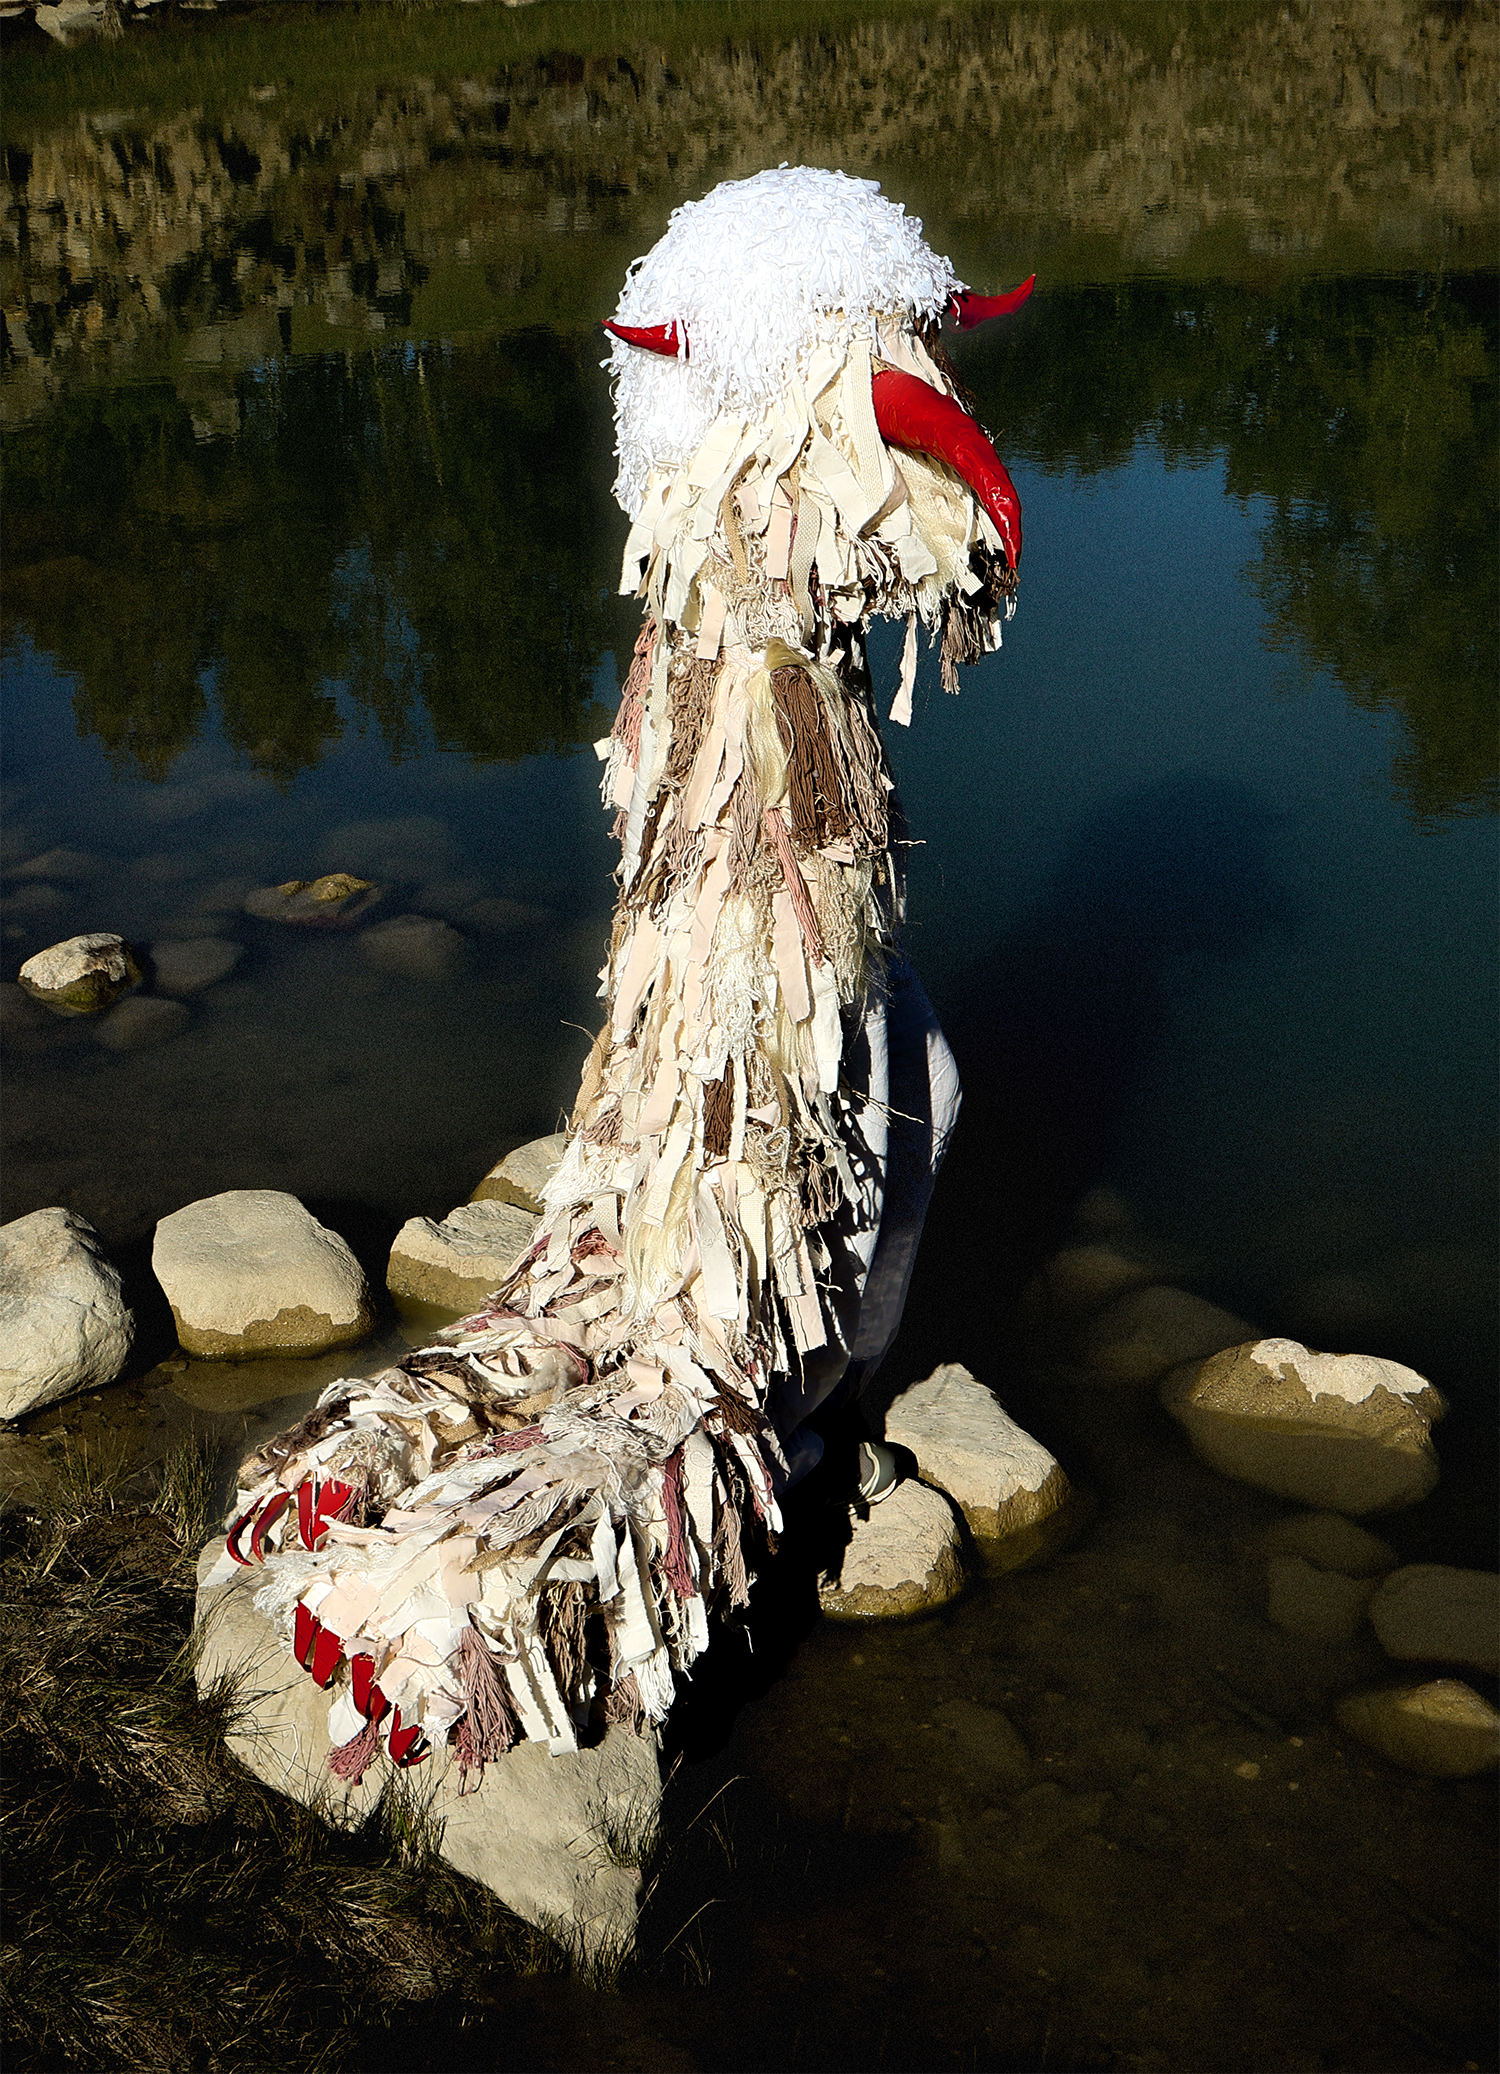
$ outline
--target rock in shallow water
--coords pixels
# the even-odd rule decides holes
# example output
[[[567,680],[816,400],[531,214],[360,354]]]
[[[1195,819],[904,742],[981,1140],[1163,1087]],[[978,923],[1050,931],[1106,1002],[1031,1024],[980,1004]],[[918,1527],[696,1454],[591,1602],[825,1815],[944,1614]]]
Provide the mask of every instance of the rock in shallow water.
[[[1252,1329],[1243,1321],[1187,1291],[1171,1286],[1157,1285],[1129,1292],[1113,1301],[1095,1318],[1079,1349],[1082,1366],[1091,1378],[1111,1385],[1149,1386],[1179,1364],[1200,1359],[1248,1340]]]
[[[1429,1427],[1446,1409],[1440,1395],[1425,1379],[1399,1364],[1368,1356],[1315,1353],[1288,1339],[1268,1339],[1227,1350],[1200,1364],[1175,1370],[1162,1384],[1161,1401],[1183,1427],[1197,1454],[1222,1474],[1321,1509],[1357,1515],[1395,1511],[1424,1497],[1437,1481],[1438,1466]]]
[[[361,949],[375,965],[404,977],[424,981],[437,981],[447,978],[461,960],[467,946],[464,937],[447,923],[419,914],[398,915],[365,931],[359,939]]]
[[[1462,1681],[1440,1678],[1426,1683],[1348,1694],[1337,1704],[1337,1718],[1345,1730],[1401,1767],[1435,1777],[1470,1777],[1500,1766],[1500,1713]]]
[[[1397,1569],[1384,1579],[1370,1604],[1370,1618],[1384,1650],[1398,1660],[1459,1664],[1486,1671],[1500,1670],[1500,1575],[1438,1564],[1417,1564]]]
[[[471,1195],[470,1202],[494,1201],[510,1203],[536,1214],[542,1211],[542,1191],[564,1155],[568,1142],[567,1134],[559,1132],[527,1143],[513,1149],[486,1174]]]
[[[1023,1298],[1024,1311],[1032,1321],[1084,1319],[1127,1292],[1153,1281],[1151,1268],[1106,1243],[1068,1246],[1055,1255],[1027,1288]]]
[[[530,1243],[539,1218],[510,1202],[484,1201],[458,1207],[440,1225],[427,1218],[410,1219],[397,1236],[390,1257],[386,1283],[393,1295],[468,1315],[507,1277],[515,1261]]]
[[[1268,1617],[1272,1624],[1303,1639],[1336,1645],[1351,1641],[1363,1623],[1374,1586],[1373,1580],[1352,1578],[1336,1571],[1322,1570],[1299,1555],[1273,1555],[1268,1564]]]
[[[91,1224],[63,1207],[41,1209],[0,1227],[0,1417],[11,1421],[77,1391],[109,1384],[119,1375],[128,1357],[134,1320],[123,1300],[120,1279]]]
[[[152,1266],[169,1300],[184,1349],[209,1358],[245,1358],[260,1354],[312,1354],[355,1343],[368,1333],[374,1318],[363,1273],[343,1239],[319,1224],[295,1197],[272,1189],[231,1191],[187,1205],[157,1224]]]
[[[952,1507],[944,1495],[912,1480],[901,1484],[863,1520],[855,1518],[838,1577],[820,1587],[820,1604],[828,1616],[845,1619],[903,1616],[930,1610],[947,1602],[961,1590],[963,1579],[959,1531]]]
[[[945,1364],[897,1397],[886,1418],[885,1439],[912,1450],[923,1476],[958,1502],[975,1537],[1030,1550],[1045,1522],[1060,1511],[1071,1493],[1066,1475],[1048,1451],[1010,1418],[991,1391],[958,1364]]]
[[[1260,1545],[1268,1555],[1298,1556],[1318,1569],[1357,1579],[1376,1578],[1396,1567],[1399,1559],[1388,1543],[1338,1513],[1311,1512],[1293,1515],[1272,1524],[1261,1538]]]
[[[180,1002],[147,996],[131,998],[120,1003],[103,1018],[96,1033],[100,1043],[113,1050],[126,1051],[146,1049],[186,1032],[192,1021],[190,1011]]]
[[[31,957],[18,973],[21,984],[47,1007],[60,1014],[95,1014],[104,1010],[139,982],[142,970],[132,950],[122,937],[110,932],[94,932],[67,939]]]
[[[442,1824],[441,1855],[462,1874],[481,1881],[523,1917],[569,1939],[587,1960],[633,1939],[642,1881],[638,1868],[617,1862],[653,1828],[662,1791],[655,1743],[614,1726],[596,1748],[553,1757],[541,1744],[526,1742],[486,1769],[477,1789],[461,1795],[459,1770],[441,1752],[407,1775]],[[223,1545],[215,1539],[200,1558],[195,1673],[200,1692],[228,1673],[242,1679],[242,1727],[226,1739],[235,1755],[266,1784],[306,1804],[320,1803],[333,1821],[355,1821],[371,1809],[392,1769],[383,1754],[357,1787],[349,1788],[328,1773],[330,1699],[294,1661],[252,1599],[263,1579],[258,1570],[216,1587],[202,1583]]]
[[[101,875],[105,861],[90,853],[59,846],[35,856],[24,862],[9,868],[9,875],[21,879],[54,879],[64,883],[72,883]]]
[[[256,917],[316,929],[341,929],[351,927],[383,897],[383,888],[345,873],[330,873],[311,882],[292,880],[279,886],[254,888],[243,897],[244,911]]]
[[[200,992],[228,976],[244,956],[243,946],[231,940],[212,936],[201,936],[193,939],[158,941],[151,946],[155,985],[160,993],[171,996],[189,996]]]

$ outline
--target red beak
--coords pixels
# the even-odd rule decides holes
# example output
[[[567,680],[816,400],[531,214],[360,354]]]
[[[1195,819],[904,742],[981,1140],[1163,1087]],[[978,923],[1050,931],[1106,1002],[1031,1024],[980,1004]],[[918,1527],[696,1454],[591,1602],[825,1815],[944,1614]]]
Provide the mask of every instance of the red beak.
[[[680,334],[675,320],[668,324],[646,327],[631,326],[611,320],[603,320],[603,329],[630,345],[668,357],[688,359],[689,347],[685,332]]]
[[[950,313],[961,330],[967,331],[993,318],[1010,313],[1021,306],[1031,294],[1036,278],[1035,273],[1015,289],[996,297],[982,297],[965,290],[956,292],[950,299]]]
[[[949,464],[964,479],[997,527],[1012,570],[1018,566],[1022,543],[1020,501],[1005,466],[979,425],[954,398],[902,370],[887,369],[874,376],[872,394],[877,427],[888,445],[929,453]]]

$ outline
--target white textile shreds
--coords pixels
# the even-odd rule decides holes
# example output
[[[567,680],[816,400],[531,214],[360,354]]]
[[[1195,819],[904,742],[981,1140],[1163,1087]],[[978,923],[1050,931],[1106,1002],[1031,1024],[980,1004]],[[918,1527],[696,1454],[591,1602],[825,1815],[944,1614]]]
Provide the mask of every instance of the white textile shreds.
[[[887,367],[953,395],[930,321],[959,283],[900,207],[844,175],[783,167],[684,206],[625,283],[621,320],[686,329],[687,361],[615,345],[623,501],[633,516],[622,583],[647,610],[604,759],[602,790],[622,845],[620,894],[599,991],[606,1007],[534,1244],[482,1310],[378,1377],[334,1383],[314,1413],[247,1463],[226,1558],[266,1565],[257,1601],[331,1700],[338,1776],[359,1777],[379,1743],[400,1764],[448,1747],[467,1775],[525,1736],[563,1752],[609,1721],[641,1727],[664,1719],[678,1674],[710,1643],[710,1614],[746,1605],[757,1551],[778,1527],[790,1398],[846,1363],[882,1216],[887,1116],[869,1078],[901,903],[900,853],[864,654],[863,631],[874,612],[908,616],[908,704],[917,618],[942,633],[944,674],[995,644],[1015,586],[994,528],[965,481],[939,460],[887,448],[877,429],[871,382]]]
[[[932,252],[923,240],[921,222],[881,194],[875,182],[812,168],[784,166],[741,181],[723,183],[699,201],[678,206],[663,237],[628,273],[615,316],[624,323],[649,326],[676,322],[690,342],[690,358],[673,361],[615,342],[609,363],[616,385],[620,470],[616,493],[628,516],[636,516],[650,469],[682,467],[697,450],[713,421],[726,409],[756,417],[778,400],[801,358],[821,339],[862,335],[873,345],[877,320],[883,315],[936,317],[961,284],[948,261]]]

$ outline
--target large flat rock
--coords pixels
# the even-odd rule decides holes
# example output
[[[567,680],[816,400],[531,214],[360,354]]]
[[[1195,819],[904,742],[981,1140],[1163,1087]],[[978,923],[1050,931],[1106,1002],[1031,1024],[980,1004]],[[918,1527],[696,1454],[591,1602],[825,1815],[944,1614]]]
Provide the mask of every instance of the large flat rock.
[[[908,1616],[938,1607],[956,1595],[964,1583],[959,1528],[952,1507],[942,1493],[913,1480],[900,1484],[863,1519],[855,1518],[838,1576],[825,1583],[819,1592],[823,1610],[833,1618],[858,1619]]]
[[[1163,1380],[1161,1401],[1183,1427],[1196,1453],[1220,1473],[1323,1510],[1356,1515],[1395,1511],[1424,1497],[1438,1480],[1438,1465],[1429,1430],[1445,1408],[1441,1396],[1425,1379],[1399,1364],[1371,1356],[1316,1353],[1289,1339],[1267,1339],[1226,1350],[1198,1365],[1185,1365]]]
[[[404,1225],[392,1246],[386,1283],[394,1296],[467,1315],[477,1309],[508,1276],[515,1262],[530,1244],[539,1220],[537,1216],[508,1201],[486,1200],[459,1206],[439,1224],[428,1218],[413,1218]]]
[[[181,1344],[188,1352],[211,1358],[246,1358],[264,1354],[313,1354],[356,1343],[372,1329],[373,1313],[363,1272],[343,1239],[320,1224],[293,1195],[271,1190],[236,1190],[194,1202],[159,1221],[153,1248],[153,1267],[171,1305]]]
[[[63,1207],[48,1207],[0,1226],[0,1419],[13,1420],[77,1391],[110,1384],[119,1375],[129,1354],[134,1320],[122,1297],[120,1276],[106,1257],[100,1237],[86,1220]]]
[[[407,1774],[418,1788],[431,1794],[433,1811],[443,1824],[441,1855],[461,1873],[480,1881],[525,1919],[559,1934],[588,1960],[631,1941],[643,1882],[637,1866],[618,1862],[653,1825],[662,1792],[656,1743],[614,1726],[597,1747],[554,1757],[539,1743],[520,1743],[461,1794],[459,1768],[440,1752]],[[239,1680],[241,1726],[227,1738],[232,1752],[265,1784],[307,1805],[317,1803],[334,1822],[357,1820],[372,1807],[391,1768],[384,1753],[353,1788],[328,1772],[330,1693],[320,1690],[280,1643],[270,1623],[252,1604],[263,1575],[256,1569],[217,1587],[199,1582],[196,1680],[202,1692],[226,1674]],[[200,1580],[206,1577],[223,1544],[215,1539],[200,1558]]]
[[[942,1488],[959,1504],[976,1539],[1007,1544],[1017,1551],[1037,1540],[1045,1523],[1059,1512],[1071,1494],[1066,1475],[1049,1451],[1011,1419],[992,1392],[959,1364],[945,1364],[897,1397],[886,1418],[885,1438],[911,1450],[924,1477]]]

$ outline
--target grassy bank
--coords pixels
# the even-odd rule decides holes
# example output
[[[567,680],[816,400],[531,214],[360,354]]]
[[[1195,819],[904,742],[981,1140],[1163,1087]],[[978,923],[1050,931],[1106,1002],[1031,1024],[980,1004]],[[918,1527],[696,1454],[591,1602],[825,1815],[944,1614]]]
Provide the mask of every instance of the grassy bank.
[[[911,20],[952,14],[944,0],[821,0],[814,19],[801,0],[543,0],[534,5],[466,4],[463,0],[326,0],[268,0],[227,11],[134,22],[120,41],[83,43],[70,49],[26,43],[7,54],[5,102],[0,131],[8,142],[81,114],[128,110],[134,117],[196,107],[207,117],[270,86],[289,99],[326,101],[330,90],[357,90],[416,75],[436,79],[489,73],[529,60],[563,65],[640,49],[662,55],[702,51],[721,41],[777,44],[814,29],[825,34],[871,19]],[[1031,0],[1024,13],[1060,25],[1074,20],[1119,29],[1145,49],[1166,56],[1183,34],[1212,36],[1220,24],[1276,12],[1265,0],[1183,0],[1163,7],[1135,0]]]
[[[417,1784],[395,1779],[364,1826],[344,1833],[260,1785],[225,1750],[243,1701],[228,1685],[199,1701],[192,1675],[193,1550],[205,1530],[203,1459],[185,1454],[170,1465],[154,1501],[129,1502],[88,1462],[76,1463],[47,1513],[9,1513],[0,1523],[0,1659],[7,1702],[0,1737],[6,1776],[7,1915],[0,1979],[11,2069],[339,2067],[414,2063],[399,2045],[415,2020],[449,2034],[532,1976],[565,1966],[558,1948],[442,1864]]]

